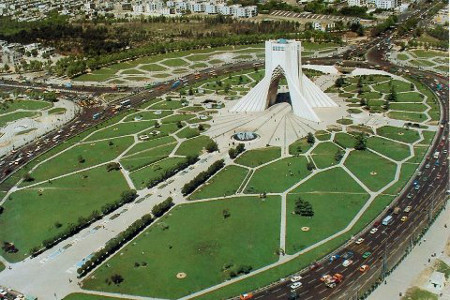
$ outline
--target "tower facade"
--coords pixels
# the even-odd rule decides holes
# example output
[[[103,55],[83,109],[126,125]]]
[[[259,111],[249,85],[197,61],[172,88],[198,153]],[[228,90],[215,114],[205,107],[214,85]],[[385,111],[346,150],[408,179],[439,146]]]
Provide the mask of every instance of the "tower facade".
[[[278,40],[270,40],[265,42],[265,77],[230,110],[235,111],[248,111],[250,112],[263,111],[275,103],[280,79],[284,76],[286,79],[289,91],[293,113],[299,117],[318,122],[320,121],[313,109],[320,107],[335,107],[338,105],[330,98],[306,76],[302,73],[301,56],[301,41],[280,39]]]

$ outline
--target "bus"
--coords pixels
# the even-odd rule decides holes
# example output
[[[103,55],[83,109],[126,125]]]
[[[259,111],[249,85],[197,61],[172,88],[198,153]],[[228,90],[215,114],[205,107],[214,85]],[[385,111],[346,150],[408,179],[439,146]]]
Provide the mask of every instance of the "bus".
[[[126,99],[128,100],[121,101],[120,104],[121,106],[125,107],[129,105],[131,105],[131,103],[130,99]]]
[[[386,217],[382,220],[382,224],[385,226],[389,226],[388,225],[392,224],[393,220],[393,217],[390,215]]]

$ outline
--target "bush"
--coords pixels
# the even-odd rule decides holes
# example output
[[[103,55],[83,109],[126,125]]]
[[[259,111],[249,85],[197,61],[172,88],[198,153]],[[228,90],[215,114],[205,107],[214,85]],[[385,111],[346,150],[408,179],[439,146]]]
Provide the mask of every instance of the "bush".
[[[230,157],[230,158],[234,159],[235,158],[241,153],[245,151],[245,145],[242,143],[239,143],[235,149],[231,148],[230,148],[228,152]]]
[[[119,163],[115,162],[110,162],[112,163],[108,163],[106,167],[108,172],[115,170],[120,170],[121,167]]]
[[[205,147],[207,152],[210,153],[217,151],[218,151],[218,146],[216,142],[214,141],[212,141],[208,143],[206,147]]]

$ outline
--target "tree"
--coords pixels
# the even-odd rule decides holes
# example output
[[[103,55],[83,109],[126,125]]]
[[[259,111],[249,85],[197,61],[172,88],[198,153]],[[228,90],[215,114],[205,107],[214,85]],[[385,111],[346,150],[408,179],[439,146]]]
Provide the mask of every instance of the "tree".
[[[295,206],[294,213],[301,216],[311,217],[315,215],[314,214],[313,208],[310,202],[306,201],[305,201],[299,197],[295,204]]]
[[[343,86],[345,83],[345,79],[342,77],[338,77],[340,78],[336,79],[335,84],[335,86],[339,88]]]
[[[178,129],[179,128],[182,128],[183,126],[182,122],[181,121],[177,121],[176,125]]]
[[[222,212],[223,218],[226,219],[230,217],[231,215],[228,209],[224,209]]]
[[[336,162],[340,162],[344,155],[344,152],[342,150],[338,149],[335,154],[335,158],[334,156]]]
[[[119,285],[124,281],[124,278],[119,274],[114,274],[111,276],[111,280],[114,284]]]
[[[107,164],[106,169],[107,167],[107,172],[109,172],[115,170],[120,170],[121,167],[119,163],[115,162],[111,162]]]
[[[360,103],[361,106],[366,106],[367,104],[367,100],[365,98],[361,98]]]
[[[31,182],[35,180],[35,178],[31,176],[31,174],[30,173],[26,173],[25,175],[24,173],[23,180],[26,182]]]
[[[315,143],[315,138],[314,136],[311,132],[307,134],[307,142],[312,145],[313,144]]]
[[[356,138],[356,140],[354,148],[357,150],[365,150],[367,147],[367,139],[364,133],[358,133],[355,138]]]
[[[79,155],[78,158],[78,162],[80,163],[84,163],[85,161],[85,160],[82,155]]]
[[[159,122],[157,121],[154,122],[154,127],[157,128],[159,128],[161,126]]]
[[[205,129],[203,124],[199,124],[198,126],[198,130],[200,131],[204,131],[204,129]]]
[[[307,168],[310,172],[311,171],[315,169],[315,166],[313,162],[311,161],[307,163]]]
[[[394,87],[392,85],[390,93],[387,98],[390,101],[397,101],[397,94]]]
[[[214,141],[210,141],[206,146],[205,148],[208,153],[212,153],[213,152],[218,151],[218,146],[216,142]]]

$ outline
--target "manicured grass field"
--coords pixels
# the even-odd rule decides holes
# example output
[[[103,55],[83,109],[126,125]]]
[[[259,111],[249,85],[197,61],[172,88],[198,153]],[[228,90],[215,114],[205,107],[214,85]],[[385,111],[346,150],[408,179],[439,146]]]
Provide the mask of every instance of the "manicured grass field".
[[[72,293],[63,298],[63,300],[128,300],[130,299],[123,298],[119,298],[103,296],[104,295],[101,296],[89,294],[76,293]]]
[[[420,135],[419,134],[416,130],[410,129],[391,126],[384,126],[377,129],[377,134],[381,136],[402,142],[408,143],[412,143],[420,139]]]
[[[169,100],[163,100],[150,106],[149,108],[155,110],[169,110],[178,109],[182,107],[184,107],[183,106],[181,102],[182,101],[174,100],[167,101]]]
[[[19,100],[9,101],[9,100],[0,103],[0,114],[2,114],[12,112],[19,109],[30,110],[43,110],[52,107],[52,103],[44,101],[34,100]]]
[[[87,217],[95,210],[100,211],[103,205],[118,200],[122,191],[129,189],[121,173],[117,171],[107,172],[106,167],[102,166],[84,172],[48,182],[32,188],[28,188],[14,192],[3,205],[4,211],[0,219],[0,240],[13,242],[20,251],[15,254],[8,254],[1,252],[6,259],[13,261],[21,261],[32,247],[39,246],[43,240],[53,237],[72,223],[76,223],[79,217]],[[62,224],[59,228],[56,223]]]
[[[253,150],[249,150],[240,155],[235,161],[237,163],[245,166],[252,167],[252,168],[263,164],[278,158],[281,156],[281,147],[267,147]]]
[[[326,168],[334,165],[338,163],[335,159],[335,156],[338,151],[341,150],[337,145],[331,142],[324,142],[326,143],[321,143],[316,146],[311,153],[311,157],[312,157],[317,167],[320,169]]]
[[[48,111],[49,116],[50,115],[57,114],[63,114],[68,110],[65,108],[59,107],[57,108],[53,108]]]
[[[340,146],[344,148],[352,148],[355,146],[356,140],[354,136],[346,133],[336,133],[335,135],[334,142]]]
[[[412,287],[406,291],[406,295],[401,299],[404,300],[438,300],[439,298],[437,294],[434,294],[429,291],[422,289],[418,287]]]
[[[121,255],[116,255],[92,274],[84,283],[84,288],[104,291],[164,298],[178,298],[198,290],[220,283],[228,278],[229,270],[242,265],[250,266],[255,269],[276,261],[275,251],[279,246],[280,197],[270,196],[263,200],[256,197],[241,197],[215,201],[182,205],[177,207],[139,236],[130,244],[120,251]],[[106,280],[115,273],[123,275],[124,281],[119,286],[106,284]],[[185,272],[187,277],[182,280],[175,278],[178,272]],[[230,217],[223,218],[223,210],[228,210]]]
[[[397,93],[411,91],[411,88],[409,83],[398,80],[392,80],[392,81],[379,84],[375,85],[374,89],[379,92],[390,93],[391,89],[391,85],[392,85]]]
[[[124,118],[124,122],[134,122],[138,120],[140,121],[153,120],[154,120],[166,117],[172,114],[174,112],[170,111],[161,111],[156,114],[155,111],[139,111],[139,112],[131,114]],[[154,123],[150,123],[148,124],[152,124]]]
[[[397,102],[421,102],[423,101],[423,97],[422,94],[415,92],[407,92],[405,93],[398,93],[397,96]],[[392,103],[390,104],[394,104],[396,103]]]
[[[338,120],[337,119],[336,123],[344,125],[349,125],[353,124],[353,121],[351,119],[347,119],[343,118]]]
[[[245,193],[282,192],[283,192],[305,177],[310,173],[306,168],[307,160],[304,156],[299,157],[291,157],[282,159],[262,167],[256,170],[246,187]]]
[[[202,135],[185,141],[181,143],[175,154],[177,155],[192,156],[196,155],[200,155],[205,147],[212,141],[209,137]]]
[[[319,173],[309,179],[293,190],[292,190],[290,194],[301,193],[311,193],[315,194],[330,193],[366,193],[364,189],[343,169],[341,167],[337,167]]]
[[[168,157],[169,155],[175,147],[177,143],[171,143],[173,144],[163,145],[159,146],[150,150],[135,154],[121,159],[120,162],[123,167],[128,170],[131,171],[139,169],[164,158]]]
[[[400,161],[406,158],[410,155],[410,151],[408,146],[404,144],[399,143],[388,140],[376,136],[372,136],[367,141],[367,147],[377,152],[395,160]]]
[[[4,127],[5,126],[9,123],[20,119],[27,118],[31,118],[39,116],[41,114],[38,112],[28,112],[18,111],[20,112],[15,112],[0,116],[0,127]]]
[[[161,62],[161,64],[165,65],[166,66],[173,67],[186,66],[189,64],[185,60],[177,58],[173,58],[175,59],[168,59]]]
[[[196,128],[186,127],[177,133],[176,134],[178,138],[185,138],[187,139],[195,137],[199,135],[200,133],[200,131]]]
[[[203,185],[194,192],[189,198],[193,200],[226,196],[234,195],[238,189],[243,182],[248,173],[247,169],[233,165],[231,165],[226,167],[220,171]]]
[[[163,119],[162,122],[163,124],[168,123],[175,123],[179,121],[185,121],[191,119],[196,116],[193,114],[175,114]]]
[[[329,132],[322,130],[318,130],[320,131],[316,131],[315,134],[314,134],[317,139],[317,140],[321,141],[325,141],[330,139],[331,135]]]
[[[168,68],[166,68],[160,65],[156,64],[147,64],[149,65],[144,65],[140,67],[141,69],[152,72],[157,71],[164,71]]]
[[[311,147],[311,143],[310,145],[307,141],[307,138],[302,138],[289,145],[289,154],[294,155],[295,155],[307,152]]]
[[[420,123],[425,121],[429,118],[428,117],[427,115],[423,113],[413,112],[404,112],[394,111],[390,111],[389,113],[388,111],[388,116],[393,119],[396,119],[408,121]]]
[[[93,141],[103,139],[107,139],[127,135],[134,134],[142,131],[146,129],[150,131],[154,129],[154,122],[150,121],[141,121],[137,122],[133,122],[121,123],[100,130],[96,132],[87,139],[87,141]]]
[[[163,137],[151,140],[144,141],[137,144],[132,147],[126,154],[127,156],[138,152],[149,150],[155,147],[162,145],[176,142],[176,139],[170,136],[166,136],[164,137]]]
[[[305,194],[289,194],[287,204],[286,253],[292,254],[301,250],[315,243],[320,241],[338,231],[344,229],[359,210],[368,199],[368,194],[353,194],[331,193],[330,194],[322,193],[318,194],[309,193]],[[292,213],[295,207],[295,202],[300,198],[310,202],[313,208],[314,213],[314,217],[303,217]],[[306,232],[301,230],[303,226],[311,228]]]
[[[394,163],[387,160],[369,151],[357,151],[355,150],[350,153],[345,162],[345,166],[363,182],[367,187],[373,191],[377,191],[394,179],[396,167]]]
[[[173,168],[179,163],[187,159],[183,157],[170,157],[152,164],[144,168],[138,170],[134,172],[130,173],[130,177],[137,189],[141,189],[145,188],[148,184],[148,182],[159,177],[168,170]]]
[[[445,52],[429,50],[415,50],[410,52],[417,57],[424,58],[430,58],[438,56],[443,57],[448,57],[447,53]]]
[[[422,112],[426,110],[427,108],[424,104],[420,103],[399,103],[391,102],[390,105],[390,109],[393,110],[398,110],[416,112]]]
[[[31,174],[35,179],[35,182],[40,182],[51,178],[79,170],[84,169],[112,160],[133,144],[133,137],[124,137],[104,141],[100,141],[78,145],[64,152],[42,164],[34,170]],[[23,182],[23,185],[33,184],[34,182]],[[79,158],[83,158],[84,162],[80,162]]]
[[[409,58],[409,56],[405,54],[404,54],[401,53],[397,55],[397,58],[400,60],[408,60]]]

